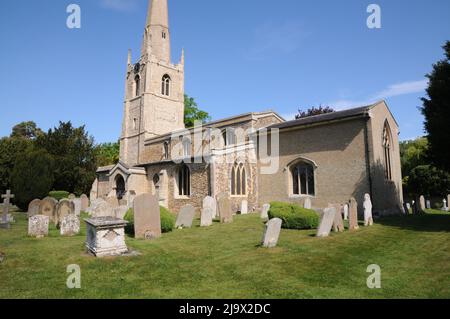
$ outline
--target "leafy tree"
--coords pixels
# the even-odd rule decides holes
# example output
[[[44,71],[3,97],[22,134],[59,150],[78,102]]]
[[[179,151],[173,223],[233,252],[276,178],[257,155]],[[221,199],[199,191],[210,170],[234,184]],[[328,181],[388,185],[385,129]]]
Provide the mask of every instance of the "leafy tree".
[[[43,133],[41,129],[37,127],[36,123],[32,121],[28,121],[26,122],[22,122],[14,126],[12,130],[11,137],[14,138],[19,138],[33,139],[42,134]]]
[[[96,157],[96,162],[98,167],[116,164],[118,163],[120,154],[120,143],[118,142],[116,143],[104,143],[97,145],[95,149]]]
[[[420,165],[426,165],[430,164],[428,154],[429,146],[428,141],[426,137],[422,137],[414,140],[400,142],[400,151],[402,171],[403,176],[409,176],[412,170],[416,167]]]
[[[450,123],[450,40],[444,46],[446,58],[433,65],[433,71],[427,75],[429,82],[429,86],[426,91],[429,98],[422,98],[423,106],[421,110],[425,118],[425,129],[428,134],[428,138],[430,145],[430,155],[434,163],[439,167],[450,172],[450,150],[448,146],[450,139],[450,131],[447,124]]]
[[[52,156],[42,149],[34,150],[30,147],[18,157],[11,175],[11,187],[15,195],[15,202],[22,210],[26,210],[29,202],[36,198],[44,198],[52,188],[54,180],[53,173],[53,160]]]
[[[304,111],[301,109],[298,110],[298,114],[295,117],[295,119],[299,119],[317,115],[331,113],[332,113],[336,111],[332,108],[328,106],[322,106],[316,107],[312,106],[314,107],[307,109],[309,110]]]
[[[94,141],[92,137],[85,131],[85,127],[74,128],[70,122],[60,122],[58,127],[51,129],[45,134],[40,135],[36,140],[36,147],[44,149],[51,155],[54,161],[54,181],[53,188],[59,190],[63,190],[78,194],[89,192],[92,182],[95,178],[96,163]]]
[[[184,103],[185,105],[185,110],[184,121],[187,128],[189,128],[194,127],[195,121],[202,121],[200,122],[205,123],[210,120],[211,120],[210,114],[206,112],[199,109],[198,106],[195,101],[194,98],[190,97],[187,95],[185,95]]]
[[[430,165],[421,165],[414,168],[409,176],[407,180],[407,184],[410,195],[424,195],[428,197],[437,195],[442,196],[446,196],[450,191],[450,175],[447,173],[437,168]]]

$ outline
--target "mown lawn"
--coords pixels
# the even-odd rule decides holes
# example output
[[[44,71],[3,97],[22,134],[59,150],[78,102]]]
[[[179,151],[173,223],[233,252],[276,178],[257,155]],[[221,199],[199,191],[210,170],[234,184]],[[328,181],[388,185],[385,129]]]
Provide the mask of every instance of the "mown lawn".
[[[49,237],[42,239],[27,238],[27,219],[20,213],[11,230],[0,230],[0,251],[7,257],[0,265],[0,298],[277,298],[450,298],[450,215],[435,211],[427,215],[390,217],[378,220],[375,226],[320,239],[314,237],[314,231],[300,231],[282,230],[279,246],[270,250],[259,247],[264,225],[258,215],[236,216],[234,223],[225,225],[215,223],[211,228],[200,228],[198,219],[194,228],[174,231],[155,241],[144,241],[127,238],[128,247],[139,252],[141,256],[99,259],[87,255],[84,248],[85,228],[80,236],[69,238],[61,238],[53,227]],[[382,289],[369,289],[366,284],[367,268],[371,263],[380,265],[382,273]],[[81,289],[68,289],[66,267],[70,264],[78,264],[81,268]]]

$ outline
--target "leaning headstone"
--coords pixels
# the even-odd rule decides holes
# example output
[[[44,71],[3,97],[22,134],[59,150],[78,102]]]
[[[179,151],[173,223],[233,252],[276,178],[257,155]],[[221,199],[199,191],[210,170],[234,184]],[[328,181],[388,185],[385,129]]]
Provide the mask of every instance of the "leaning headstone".
[[[64,217],[69,216],[67,215],[75,214],[75,207],[74,203],[70,200],[66,199],[62,199],[57,205],[56,210],[55,224],[60,225],[60,223]]]
[[[332,228],[334,221],[336,213],[337,215],[336,208],[332,207],[330,208],[325,208],[322,215],[317,233],[317,237],[325,237],[329,236],[329,234]]]
[[[305,199],[304,204],[304,208],[307,209],[311,209],[312,207],[311,199],[308,197],[306,198]]]
[[[348,220],[349,218],[349,206],[350,205],[346,204],[343,206],[344,220]]]
[[[231,207],[230,199],[226,196],[220,196],[218,200],[218,208],[220,220],[221,223],[230,223],[233,221],[233,217]]]
[[[262,207],[261,215],[261,219],[267,219],[269,218],[268,213],[270,209],[270,204],[264,204]]]
[[[206,207],[202,209],[201,214],[201,227],[208,227],[212,225],[213,217],[213,209],[210,207]]]
[[[49,216],[43,215],[33,215],[35,216],[31,216],[28,220],[28,235],[32,237],[42,238],[48,235],[49,224],[49,220],[50,220]]]
[[[371,226],[373,225],[373,221],[372,208],[373,208],[370,196],[369,194],[365,194],[363,206],[364,208],[364,225],[367,226]]]
[[[262,242],[262,246],[266,248],[271,248],[276,247],[279,239],[280,231],[281,233],[282,220],[278,218],[273,218],[266,223],[265,230],[263,236]]]
[[[160,209],[158,196],[146,193],[136,196],[133,202],[134,220],[135,238],[144,239],[155,239],[161,237],[161,226]]]
[[[211,208],[212,210],[212,217],[213,219],[217,217],[217,203],[216,199],[210,196],[206,196],[203,200],[203,206],[202,204],[203,209],[207,208]]]
[[[28,208],[28,217],[29,217],[40,214],[39,213],[39,208],[41,200],[39,199],[35,199],[29,203]]]
[[[240,211],[242,215],[244,215],[248,214],[248,202],[247,200],[243,200],[241,203],[241,207]]]
[[[420,205],[420,211],[425,211],[426,207],[425,202],[425,198],[422,194],[419,199]]]
[[[80,198],[76,198],[70,201],[72,201],[74,205],[74,212],[76,216],[80,216],[81,214],[81,200]]]
[[[39,215],[44,215],[49,217],[50,221],[56,224],[56,206],[59,202],[57,200],[51,197],[47,197],[42,200],[41,200],[39,208]]]
[[[114,256],[119,256],[128,252],[128,249],[125,242],[125,227],[129,222],[111,217],[100,217],[98,218],[85,219],[87,229],[86,230],[87,237],[86,246],[89,252],[97,257]]]
[[[83,194],[80,196],[81,204],[81,211],[86,212],[86,211],[89,206],[89,197],[88,199],[87,195]]]
[[[72,236],[76,235],[80,233],[80,221],[77,215],[73,214],[66,215],[68,216],[63,217],[61,221],[60,222],[60,234],[63,236]]]
[[[349,230],[354,230],[359,229],[358,220],[358,215],[357,208],[358,210],[358,205],[357,201],[353,198],[350,199],[349,214]]]
[[[191,205],[187,205],[183,207],[182,208],[177,217],[175,227],[178,228],[191,228],[195,214],[195,208]]]
[[[329,208],[335,208],[336,212],[335,217],[333,223],[333,231],[336,232],[341,232],[345,231],[342,215],[341,210],[342,210],[342,206],[338,204],[332,205],[330,203]]]

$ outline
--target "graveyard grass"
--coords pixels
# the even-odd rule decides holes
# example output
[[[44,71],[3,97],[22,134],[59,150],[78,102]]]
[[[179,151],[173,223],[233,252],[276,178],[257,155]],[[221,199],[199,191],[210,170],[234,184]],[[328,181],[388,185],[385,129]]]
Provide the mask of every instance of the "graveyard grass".
[[[55,228],[51,229],[49,237],[42,239],[27,238],[27,222],[23,213],[16,216],[17,221],[9,231],[0,230],[0,250],[7,257],[0,265],[0,298],[223,298],[450,298],[450,214],[430,210],[428,215],[387,217],[377,221],[376,225],[369,228],[361,227],[358,231],[333,234],[327,238],[314,238],[314,231],[282,230],[278,247],[273,249],[266,249],[259,247],[264,225],[257,214],[237,216],[232,224],[215,224],[208,228],[198,228],[199,220],[195,220],[193,229],[176,230],[155,241],[146,241],[127,238],[128,247],[142,254],[136,257],[128,257],[97,259],[84,253],[85,227],[80,235],[72,238],[61,238]],[[66,266],[77,263],[81,268],[81,289],[66,289]],[[369,273],[365,272],[369,264],[378,264],[381,268],[381,289],[368,289],[366,283]]]

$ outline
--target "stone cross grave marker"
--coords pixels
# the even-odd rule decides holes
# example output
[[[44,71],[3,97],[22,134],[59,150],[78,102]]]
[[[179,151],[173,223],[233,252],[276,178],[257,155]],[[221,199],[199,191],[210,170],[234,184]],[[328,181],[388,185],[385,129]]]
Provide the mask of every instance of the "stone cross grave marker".
[[[263,236],[262,243],[263,247],[268,248],[272,248],[277,246],[282,224],[282,220],[278,218],[273,218],[266,223],[265,230]]]
[[[10,206],[10,199],[12,199],[16,196],[13,194],[12,195],[10,190],[8,190],[7,189],[6,194],[1,195],[1,197],[3,200],[3,213],[2,217],[0,221],[0,228],[9,228],[9,221],[8,217]]]

